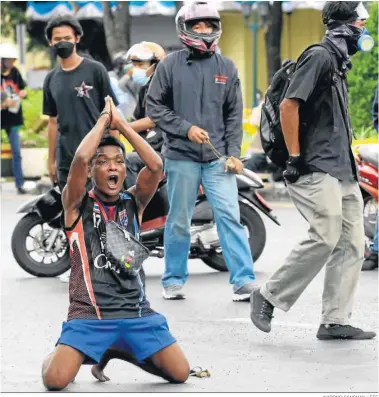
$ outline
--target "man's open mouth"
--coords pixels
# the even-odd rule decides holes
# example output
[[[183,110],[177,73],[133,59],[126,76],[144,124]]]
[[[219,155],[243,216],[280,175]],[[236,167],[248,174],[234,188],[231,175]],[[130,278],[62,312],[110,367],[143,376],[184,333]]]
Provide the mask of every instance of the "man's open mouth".
[[[108,178],[108,185],[112,188],[116,188],[118,183],[119,177],[118,175],[110,175]]]

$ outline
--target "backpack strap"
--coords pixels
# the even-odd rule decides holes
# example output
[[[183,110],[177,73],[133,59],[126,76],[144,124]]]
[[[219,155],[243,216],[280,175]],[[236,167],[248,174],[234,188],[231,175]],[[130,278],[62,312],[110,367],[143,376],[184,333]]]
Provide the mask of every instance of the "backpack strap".
[[[339,105],[341,109],[345,126],[348,133],[351,131],[350,124],[348,120],[348,115],[346,109],[347,109],[347,105],[340,90],[337,85],[337,76],[341,76],[341,79],[346,80],[346,71],[342,70],[342,63],[338,62],[337,56],[333,55],[333,47],[326,43],[316,43],[306,48],[303,52],[299,57],[297,61],[298,62],[305,52],[315,47],[321,47],[325,49],[328,53],[332,61],[330,72],[332,87],[334,87],[337,92],[338,102],[339,100]]]
[[[339,75],[343,81],[347,79],[346,70],[342,70],[342,63],[338,62],[337,56],[333,54],[333,47],[327,43],[320,43],[321,46],[327,50],[332,60],[333,67],[332,76],[332,88],[334,85],[338,97],[339,103],[343,117],[344,123],[350,139],[351,127],[351,123],[349,119],[349,115],[347,114],[348,104],[343,95],[338,87],[337,82],[337,75]],[[354,132],[353,135],[355,138]]]

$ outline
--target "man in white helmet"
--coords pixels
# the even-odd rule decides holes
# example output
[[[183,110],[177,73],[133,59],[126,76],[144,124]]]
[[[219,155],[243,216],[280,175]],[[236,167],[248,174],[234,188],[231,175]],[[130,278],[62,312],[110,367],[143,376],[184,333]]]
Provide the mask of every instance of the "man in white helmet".
[[[21,148],[19,133],[19,128],[24,122],[21,103],[21,99],[25,98],[27,94],[25,90],[26,85],[19,71],[14,65],[15,62],[18,57],[18,51],[16,47],[10,44],[0,44],[1,70],[1,128],[5,130],[11,145],[12,155],[12,166],[16,187],[19,194],[27,193],[23,187],[24,181],[22,169]]]
[[[188,277],[187,263],[190,246],[190,224],[200,184],[202,184],[213,210],[223,253],[230,275],[230,282],[233,286],[233,301],[248,300],[253,289],[255,280],[252,257],[246,232],[240,221],[237,184],[235,174],[241,172],[243,168],[240,158],[242,135],[242,116],[243,108],[240,84],[236,67],[231,60],[215,52],[221,35],[221,23],[219,13],[211,3],[195,2],[180,9],[176,17],[177,32],[186,49],[170,54],[160,62],[151,83],[147,97],[147,114],[163,133],[164,143],[162,154],[165,158],[165,170],[168,180],[168,192],[170,207],[164,235],[166,269],[162,279],[164,299],[184,299],[183,287]],[[214,145],[215,149],[223,155],[231,157],[230,166],[226,166],[225,159],[218,159],[208,143],[208,139]]]
[[[128,73],[141,85],[138,92],[138,101],[133,113],[135,121],[131,123],[131,127],[143,137],[152,147],[156,151],[160,154],[163,143],[163,139],[161,131],[154,129],[155,125],[151,119],[146,116],[146,95],[156,68],[158,64],[166,55],[164,49],[157,43],[144,41],[131,47],[127,54],[127,61],[130,68]],[[144,166],[144,164],[138,154],[135,151],[127,154],[126,159],[128,170],[126,181],[128,187],[133,186],[136,182],[137,175]]]

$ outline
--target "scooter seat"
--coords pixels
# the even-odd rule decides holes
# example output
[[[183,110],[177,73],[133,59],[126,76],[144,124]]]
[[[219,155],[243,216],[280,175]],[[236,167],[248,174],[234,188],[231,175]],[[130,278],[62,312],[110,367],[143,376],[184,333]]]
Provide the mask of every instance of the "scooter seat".
[[[375,144],[371,145],[363,145],[359,147],[358,152],[359,155],[362,160],[363,161],[371,164],[378,168],[379,158],[379,145]]]

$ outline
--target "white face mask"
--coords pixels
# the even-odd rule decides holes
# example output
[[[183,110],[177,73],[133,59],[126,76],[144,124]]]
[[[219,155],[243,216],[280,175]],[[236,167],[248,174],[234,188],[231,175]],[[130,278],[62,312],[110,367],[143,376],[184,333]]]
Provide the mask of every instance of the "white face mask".
[[[141,86],[147,83],[148,79],[148,78],[146,75],[146,69],[134,68],[132,74],[132,78],[136,84],[141,85]]]

